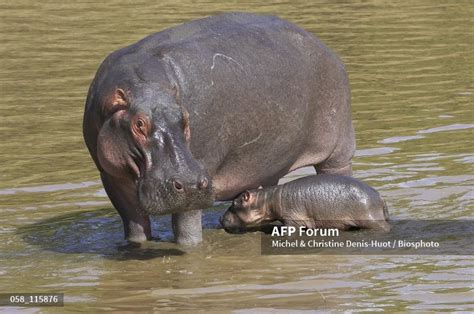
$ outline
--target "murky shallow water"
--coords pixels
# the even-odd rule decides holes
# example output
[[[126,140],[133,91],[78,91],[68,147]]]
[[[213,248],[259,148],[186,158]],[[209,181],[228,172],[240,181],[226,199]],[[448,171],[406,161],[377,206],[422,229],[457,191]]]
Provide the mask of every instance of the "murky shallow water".
[[[89,310],[170,310],[213,309],[271,311],[293,309],[316,310],[474,310],[474,256],[330,256],[324,255],[260,256],[259,234],[229,235],[217,228],[217,218],[224,206],[208,211],[203,219],[206,226],[203,245],[187,250],[172,243],[168,216],[154,220],[154,234],[161,239],[137,248],[124,245],[120,220],[103,192],[98,176],[82,141],[81,126],[83,107],[88,86],[100,62],[109,52],[133,42],[152,32],[199,17],[232,10],[277,14],[315,33],[342,57],[349,71],[353,95],[353,113],[357,136],[358,151],[354,161],[355,176],[376,187],[387,200],[392,216],[402,219],[472,219],[474,213],[473,84],[472,1],[413,1],[395,5],[390,1],[350,1],[336,4],[331,1],[295,2],[236,3],[167,1],[128,1],[118,0],[107,4],[15,1],[0,2],[0,87],[0,292],[65,292],[66,309]],[[309,173],[308,169],[296,172],[289,177]],[[24,312],[38,312],[40,308],[29,308]]]

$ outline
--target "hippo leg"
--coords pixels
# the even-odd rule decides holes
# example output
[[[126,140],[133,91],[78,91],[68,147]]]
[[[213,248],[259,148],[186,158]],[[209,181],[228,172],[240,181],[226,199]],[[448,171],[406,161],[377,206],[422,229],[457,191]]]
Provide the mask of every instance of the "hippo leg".
[[[133,184],[127,189],[127,184],[123,182],[115,182],[118,180],[110,178],[106,173],[101,173],[101,178],[106,192],[114,206],[122,218],[124,229],[125,239],[131,242],[143,242],[152,238],[151,233],[151,228],[149,216],[143,213],[140,213],[135,209],[138,208],[138,203],[136,197],[133,192],[135,188]],[[128,190],[124,192],[124,188]]]
[[[387,232],[391,230],[391,226],[388,222],[380,220],[375,220],[377,221],[370,221],[365,224],[367,225],[364,225],[365,228],[374,230],[375,231]]]
[[[352,167],[351,163],[350,163],[340,167],[335,167],[327,168],[323,167],[320,165],[316,165],[314,166],[316,170],[317,174],[334,174],[339,175],[352,176]]]
[[[343,139],[335,148],[329,158],[321,163],[314,165],[316,170],[317,174],[334,174],[339,175],[352,176],[352,159],[354,155],[355,149],[355,143],[354,130],[351,123],[344,134]]]
[[[172,227],[175,238],[175,242],[179,244],[186,245],[195,245],[202,242],[202,219],[201,221],[202,211],[200,210],[193,210],[180,213],[172,214]]]

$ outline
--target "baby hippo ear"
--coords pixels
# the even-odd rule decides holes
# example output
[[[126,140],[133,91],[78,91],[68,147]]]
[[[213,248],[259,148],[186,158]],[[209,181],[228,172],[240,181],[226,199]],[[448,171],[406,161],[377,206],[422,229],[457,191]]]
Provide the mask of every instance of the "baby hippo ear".
[[[243,200],[247,202],[250,198],[250,193],[248,190],[244,192],[242,198],[243,196]]]
[[[128,109],[129,105],[129,101],[128,97],[126,93],[123,89],[117,88],[113,93],[106,101],[104,106],[104,110],[107,115],[111,115],[116,112],[120,110],[123,110]]]

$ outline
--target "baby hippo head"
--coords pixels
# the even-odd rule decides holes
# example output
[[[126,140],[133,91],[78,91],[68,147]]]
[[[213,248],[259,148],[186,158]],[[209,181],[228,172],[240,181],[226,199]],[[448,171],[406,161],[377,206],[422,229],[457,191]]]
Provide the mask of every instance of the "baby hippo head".
[[[232,204],[220,219],[220,221],[225,230],[230,233],[239,233],[244,231],[248,227],[254,227],[261,226],[272,221],[269,218],[269,209],[265,201],[265,192],[261,189],[257,190],[248,190],[239,195],[233,202]]]

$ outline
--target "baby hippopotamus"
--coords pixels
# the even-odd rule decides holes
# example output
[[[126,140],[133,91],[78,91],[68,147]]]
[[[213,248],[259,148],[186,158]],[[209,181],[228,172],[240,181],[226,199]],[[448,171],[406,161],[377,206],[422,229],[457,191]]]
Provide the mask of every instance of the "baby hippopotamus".
[[[275,221],[279,221],[288,226],[315,228],[337,228],[341,230],[346,230],[354,228],[371,229],[383,231],[389,231],[392,227],[387,223],[388,213],[385,202],[377,191],[366,184],[354,178],[338,175],[322,174],[307,176],[281,185],[245,191],[234,200],[232,205],[221,218],[221,223],[227,232],[240,232],[250,227],[259,227]]]

